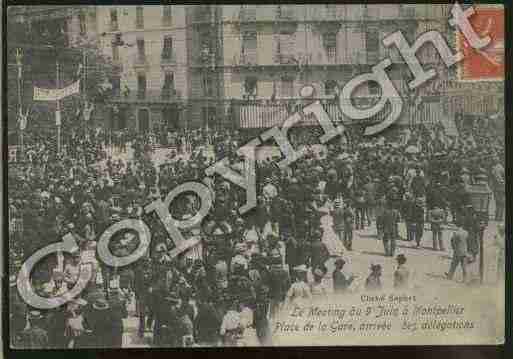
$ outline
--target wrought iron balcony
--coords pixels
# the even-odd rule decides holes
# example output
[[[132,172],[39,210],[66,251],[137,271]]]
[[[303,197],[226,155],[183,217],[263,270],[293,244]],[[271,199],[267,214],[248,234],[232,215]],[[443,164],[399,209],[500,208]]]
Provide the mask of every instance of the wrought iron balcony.
[[[172,65],[176,64],[176,54],[173,52],[163,52],[161,58],[161,64],[164,65]]]

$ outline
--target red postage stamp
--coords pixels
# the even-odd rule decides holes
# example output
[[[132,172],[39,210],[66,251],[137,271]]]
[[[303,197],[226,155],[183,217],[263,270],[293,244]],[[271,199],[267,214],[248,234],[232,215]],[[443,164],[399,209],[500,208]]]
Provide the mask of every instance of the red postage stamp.
[[[469,20],[478,35],[482,37],[490,36],[491,40],[489,44],[484,48],[480,49],[475,49],[470,46],[461,32],[457,31],[457,42],[459,51],[463,51],[464,59],[458,65],[458,80],[471,82],[478,81],[504,81],[504,7],[501,5],[487,5],[485,6],[475,6],[475,13]]]

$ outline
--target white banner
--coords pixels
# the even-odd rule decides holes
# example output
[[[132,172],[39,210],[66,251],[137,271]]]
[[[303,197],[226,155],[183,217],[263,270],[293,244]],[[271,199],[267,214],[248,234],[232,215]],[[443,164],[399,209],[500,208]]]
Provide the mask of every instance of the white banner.
[[[60,100],[66,97],[80,92],[80,79],[72,84],[64,88],[60,89],[46,89],[34,87],[34,95],[33,99],[36,101],[55,101]]]

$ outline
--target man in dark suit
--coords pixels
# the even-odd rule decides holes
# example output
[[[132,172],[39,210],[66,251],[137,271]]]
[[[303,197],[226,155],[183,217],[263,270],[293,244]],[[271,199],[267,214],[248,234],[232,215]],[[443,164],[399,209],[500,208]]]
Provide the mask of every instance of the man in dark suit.
[[[415,200],[415,204],[413,208],[412,218],[414,223],[414,240],[415,238],[417,248],[419,247],[423,236],[424,230],[424,224],[425,216],[422,198],[418,198]]]
[[[466,280],[466,265],[468,253],[467,241],[469,234],[466,230],[461,227],[461,221],[457,223],[458,228],[453,234],[451,240],[451,244],[453,251],[453,255],[450,267],[449,272],[445,274],[448,279],[452,280],[453,277],[458,265],[461,265],[463,277],[463,282],[467,281]]]
[[[289,275],[283,267],[282,262],[282,258],[279,254],[275,254],[270,257],[269,284],[270,315],[272,319],[277,313],[280,305],[285,299],[285,297],[290,286],[290,280]]]
[[[389,201],[387,201],[385,209],[382,216],[383,236],[383,241],[385,256],[393,257],[395,252],[396,247],[397,231],[397,224],[399,221],[399,215],[398,211],[392,208],[392,203]]]

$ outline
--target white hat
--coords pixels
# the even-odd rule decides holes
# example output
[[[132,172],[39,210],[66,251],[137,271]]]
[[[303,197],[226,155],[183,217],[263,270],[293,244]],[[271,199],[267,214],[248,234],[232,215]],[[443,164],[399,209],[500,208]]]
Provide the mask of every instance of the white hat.
[[[299,272],[307,272],[308,270],[305,264],[304,264],[297,266],[293,268],[294,271]]]

